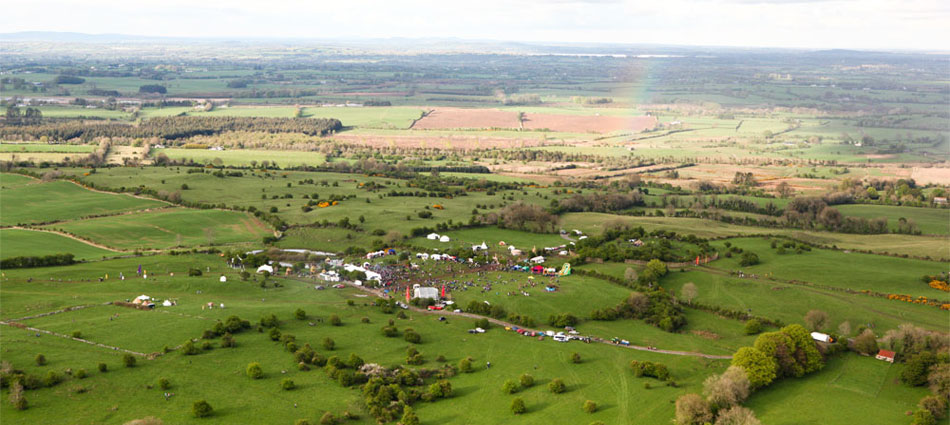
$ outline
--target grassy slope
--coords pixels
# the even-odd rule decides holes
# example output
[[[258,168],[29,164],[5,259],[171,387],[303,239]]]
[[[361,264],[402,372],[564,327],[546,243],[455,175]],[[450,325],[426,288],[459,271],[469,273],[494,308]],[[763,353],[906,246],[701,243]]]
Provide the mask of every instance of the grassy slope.
[[[101,193],[88,190],[69,182],[61,181],[12,188],[2,190],[3,201],[0,205],[0,222],[4,225],[74,219],[92,215],[123,212],[165,206],[163,202],[137,198],[131,196]]]
[[[259,241],[261,237],[271,233],[267,226],[246,213],[230,211],[175,208],[168,210],[98,218],[50,225],[51,228],[61,229],[108,246],[123,249],[156,248],[170,248],[178,245],[179,236],[182,246],[241,243]]]
[[[114,252],[95,247],[66,237],[50,233],[37,231],[14,229],[0,229],[0,258],[6,258],[20,256],[41,256],[62,253],[72,253],[77,260],[95,259],[115,254]]]

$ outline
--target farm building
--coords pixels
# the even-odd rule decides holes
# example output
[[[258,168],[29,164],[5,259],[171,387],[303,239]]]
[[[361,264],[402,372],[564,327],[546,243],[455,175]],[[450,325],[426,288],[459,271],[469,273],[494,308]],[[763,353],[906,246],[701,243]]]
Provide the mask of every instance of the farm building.
[[[885,350],[881,349],[875,357],[876,359],[886,361],[890,363],[894,363],[896,354],[894,351]]]
[[[413,288],[413,298],[418,298],[438,300],[439,298],[439,292],[437,288],[433,287],[424,287],[418,286]]]

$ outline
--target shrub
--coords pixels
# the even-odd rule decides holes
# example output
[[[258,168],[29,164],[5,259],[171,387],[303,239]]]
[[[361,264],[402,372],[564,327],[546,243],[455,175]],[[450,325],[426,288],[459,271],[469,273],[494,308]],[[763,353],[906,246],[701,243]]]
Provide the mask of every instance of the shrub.
[[[263,379],[264,375],[261,365],[257,362],[253,362],[248,365],[246,369],[246,375],[252,379]]]
[[[299,419],[295,421],[294,425],[311,425],[311,423],[306,419]]]
[[[171,385],[169,380],[163,377],[158,380],[158,385],[160,389],[165,390],[170,389]]]
[[[361,323],[367,324],[371,322],[370,321],[369,317],[362,317],[361,319]]]
[[[527,409],[523,399],[518,397],[513,399],[510,407],[512,412],[517,415],[525,413]]]
[[[703,393],[711,406],[717,409],[722,409],[742,403],[749,395],[751,391],[750,384],[745,371],[737,366],[730,366],[722,375],[712,375],[705,380],[703,386]]]
[[[233,337],[231,333],[228,332],[223,335],[221,340],[220,345],[223,348],[231,348],[235,347],[235,342]]]
[[[630,362],[635,376],[640,377],[644,376],[653,377],[662,380],[666,380],[670,378],[670,374],[668,368],[663,364],[654,362],[644,361],[640,362],[635,360]]]
[[[747,408],[740,406],[733,406],[732,408],[720,410],[717,415],[716,425],[760,425],[760,421],[755,416],[754,412]]]
[[[294,381],[288,378],[284,378],[281,382],[281,388],[284,390],[291,390],[295,388],[295,384]]]
[[[583,404],[583,408],[584,412],[589,413],[594,413],[597,409],[597,405],[594,401],[588,400],[586,400]]]
[[[387,337],[395,337],[399,335],[398,329],[394,326],[383,326],[382,331],[383,335]]]
[[[329,321],[331,325],[336,326],[342,326],[342,321],[338,315],[334,314],[329,317]]]
[[[74,373],[74,377],[78,379],[83,379],[87,377],[87,373],[86,369],[82,368],[80,369],[79,369]]]
[[[555,378],[549,383],[548,387],[550,391],[555,394],[559,394],[566,391],[566,386],[563,381],[559,378]]]
[[[325,349],[330,351],[334,350],[335,346],[335,341],[329,337],[325,337],[322,341],[322,345]]]
[[[744,267],[751,266],[759,264],[759,257],[755,253],[749,252],[744,252],[741,257],[739,265]]]
[[[81,331],[77,330],[71,333],[72,338],[80,339],[82,336],[82,335]]]
[[[321,425],[334,425],[338,422],[337,421],[334,415],[330,412],[325,412],[323,416],[321,417],[320,422]]]
[[[762,332],[763,324],[757,319],[751,319],[746,322],[744,328],[744,333],[747,335],[754,335]]]
[[[201,351],[194,345],[194,341],[188,340],[182,346],[181,350],[182,354],[187,355],[196,355]]]
[[[708,405],[702,397],[696,394],[686,394],[677,398],[675,405],[675,423],[679,425],[702,425],[712,421],[713,416]]]
[[[212,345],[210,341],[203,341],[201,347],[202,350],[210,350],[213,348]]]
[[[573,363],[577,364],[581,363],[582,360],[580,354],[576,352],[574,352],[571,357],[572,364]]]
[[[35,357],[35,361],[38,366],[43,366],[47,364],[47,360],[44,354],[37,354]]]
[[[502,388],[503,392],[507,394],[513,394],[519,391],[519,384],[514,381],[509,379],[504,382]]]
[[[124,365],[129,368],[135,367],[136,363],[136,358],[131,354],[126,353],[122,356],[122,360]]]
[[[473,371],[472,366],[472,359],[469,357],[467,357],[462,359],[459,363],[459,370],[464,373],[470,373]]]
[[[200,400],[193,403],[192,412],[195,417],[200,418],[206,417],[210,416],[213,412],[213,408],[206,400]]]
[[[421,342],[421,335],[413,330],[408,328],[404,333],[404,338],[407,342],[417,344]]]
[[[403,425],[419,425],[420,421],[411,406],[406,406],[403,410],[403,414],[399,424]]]
[[[275,328],[279,326],[279,321],[275,314],[264,315],[260,320],[260,324],[265,327],[271,328]]]
[[[533,386],[534,384],[534,377],[528,374],[522,374],[519,378],[520,385],[523,387],[528,388]]]
[[[304,310],[298,308],[294,313],[294,317],[298,320],[306,320],[307,316]]]
[[[275,328],[271,328],[271,329],[268,334],[269,338],[273,341],[277,341],[280,340],[282,335],[279,329]]]
[[[45,381],[45,385],[49,387],[54,386],[60,382],[61,382],[62,378],[59,374],[52,370],[50,370],[47,374]]]
[[[97,366],[99,372],[107,372],[108,368],[107,364],[105,363],[101,363],[100,361]]]

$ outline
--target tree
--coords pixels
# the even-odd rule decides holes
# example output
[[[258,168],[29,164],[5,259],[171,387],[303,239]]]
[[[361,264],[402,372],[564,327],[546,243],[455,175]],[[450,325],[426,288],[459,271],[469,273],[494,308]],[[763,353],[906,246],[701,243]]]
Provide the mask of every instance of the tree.
[[[901,381],[907,385],[914,386],[921,386],[927,383],[928,372],[929,368],[937,362],[936,356],[932,353],[928,351],[924,351],[909,358],[906,363],[905,367],[901,373]]]
[[[472,370],[472,364],[471,366],[472,359],[469,357],[467,357],[460,360],[459,365],[459,370],[464,373],[470,373],[474,370]]]
[[[720,411],[716,420],[715,425],[760,425],[761,423],[755,416],[754,412],[750,409],[740,406],[734,406],[724,410]]]
[[[37,354],[35,357],[35,363],[39,366],[43,366],[47,364],[47,360],[44,354]]]
[[[534,377],[530,375],[525,373],[526,374],[522,374],[519,378],[520,385],[525,388],[533,387],[534,383]]]
[[[625,281],[629,282],[633,282],[637,281],[638,277],[638,274],[635,269],[629,267],[625,270],[624,275],[624,277]]]
[[[515,397],[517,398],[513,399],[510,407],[512,412],[517,415],[525,413],[527,409],[523,399],[519,397]]]
[[[559,394],[566,391],[566,386],[563,381],[559,378],[555,378],[549,383],[548,387],[550,391],[555,394]]]
[[[421,335],[413,330],[411,329],[406,329],[404,332],[404,339],[408,342],[413,344],[417,344],[421,342]]]
[[[597,405],[594,401],[590,400],[586,400],[583,404],[583,410],[587,413],[592,413],[596,412],[597,409]]]
[[[676,399],[675,406],[675,423],[679,425],[702,425],[712,421],[713,416],[708,405],[702,397],[696,394],[685,394]]]
[[[573,363],[577,364],[581,363],[582,360],[580,354],[576,352],[574,352],[571,357],[572,364]]]
[[[939,396],[930,395],[921,399],[918,405],[919,408],[931,412],[931,413],[935,419],[941,419],[945,417],[947,413],[947,403],[946,399]]]
[[[759,258],[756,253],[751,252],[747,251],[742,254],[740,260],[739,265],[745,267],[756,265],[760,262]]]
[[[931,366],[929,374],[927,378],[929,389],[935,394],[945,400],[950,400],[950,363],[942,362],[941,363]],[[942,416],[938,416],[938,418],[942,418]]]
[[[123,355],[122,360],[124,365],[129,368],[135,367],[136,363],[136,358],[131,354],[127,353]]]
[[[338,315],[334,314],[329,317],[329,321],[332,326],[342,326],[342,321]]]
[[[754,342],[754,348],[760,351],[774,360],[777,366],[776,374],[776,378],[779,378],[788,376],[799,377],[804,374],[804,366],[799,363],[795,355],[798,348],[791,337],[782,332],[768,332],[760,335]]]
[[[840,336],[845,337],[849,336],[850,335],[852,330],[851,325],[849,321],[845,321],[838,325],[838,332]]]
[[[160,389],[165,390],[170,389],[171,385],[169,380],[163,377],[158,380],[158,385]]]
[[[796,324],[791,324],[779,330],[790,337],[795,345],[796,349],[793,355],[805,374],[814,372],[823,368],[824,364],[824,358],[818,349],[815,341],[811,336],[810,332],[806,330],[803,326]]]
[[[253,362],[248,365],[246,369],[246,375],[252,379],[263,379],[264,375],[261,365],[257,362]]]
[[[688,282],[683,285],[680,292],[682,296],[687,302],[687,303],[691,305],[693,300],[698,294],[698,290],[696,285],[692,282]]]
[[[193,403],[192,412],[195,417],[200,418],[206,417],[210,416],[213,412],[213,408],[206,400],[200,400]]]
[[[788,198],[794,194],[794,190],[787,182],[783,181],[777,185],[776,190],[781,198]]]
[[[335,341],[329,337],[325,337],[322,341],[322,344],[325,349],[330,351],[334,350],[335,346]]]
[[[744,327],[744,331],[746,335],[753,335],[757,334],[761,332],[763,327],[761,322],[757,319],[751,319],[746,322]]]
[[[710,376],[704,382],[703,393],[710,405],[717,409],[721,409],[742,403],[749,395],[751,391],[750,384],[746,373],[743,369],[736,366],[730,366],[723,374]]]
[[[294,317],[298,320],[306,320],[307,316],[304,310],[299,308],[294,312]]]
[[[657,278],[663,277],[667,274],[668,270],[666,264],[658,259],[651,259],[646,265],[646,270],[651,271],[653,275]]]
[[[741,347],[733,357],[731,364],[742,368],[746,373],[752,388],[758,388],[769,384],[775,379],[776,375],[777,365],[775,360],[756,348],[750,347]]]
[[[932,413],[928,410],[924,409],[919,409],[914,412],[913,419],[911,425],[936,425],[937,423],[936,419]]]
[[[519,384],[513,380],[509,379],[504,382],[502,388],[503,392],[507,394],[513,394],[519,391]]]
[[[24,410],[28,408],[28,403],[24,395],[24,386],[21,380],[18,379],[13,381],[10,385],[10,392],[9,399],[12,405],[18,410]]]
[[[878,351],[878,345],[876,337],[871,329],[865,329],[862,333],[853,340],[853,346],[854,350],[862,354],[869,355],[876,354]]]
[[[806,324],[811,331],[819,331],[824,328],[827,323],[828,319],[828,314],[820,310],[810,310],[805,314],[804,320]]]
[[[322,416],[320,420],[320,424],[323,425],[332,425],[336,424],[337,421],[334,415],[330,412],[325,412]]]
[[[288,378],[284,378],[281,382],[281,388],[284,390],[291,390],[295,388],[296,388],[294,381]]]
[[[403,414],[401,419],[399,423],[401,425],[419,425],[420,421],[418,417],[415,413],[411,406],[406,406],[403,410]]]

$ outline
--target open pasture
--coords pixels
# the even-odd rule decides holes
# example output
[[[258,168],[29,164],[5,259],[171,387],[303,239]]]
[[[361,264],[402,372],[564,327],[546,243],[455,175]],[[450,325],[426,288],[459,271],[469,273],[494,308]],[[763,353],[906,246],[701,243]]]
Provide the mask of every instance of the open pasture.
[[[153,159],[161,153],[171,159],[176,160],[190,159],[198,163],[210,164],[219,158],[224,166],[250,167],[252,161],[256,164],[264,160],[281,167],[289,167],[305,165],[312,166],[322,165],[325,161],[325,156],[317,152],[301,151],[255,150],[248,149],[215,151],[204,149],[193,149],[168,148],[164,149],[152,149],[150,155]]]
[[[166,202],[139,198],[128,195],[96,192],[67,181],[53,181],[3,189],[2,194],[3,201],[0,205],[0,223],[7,225],[38,223],[77,219],[94,215],[115,214],[152,208],[166,207]]]
[[[204,246],[256,242],[272,232],[266,225],[247,213],[218,210],[202,210],[182,208],[175,208],[165,210],[96,218],[49,225],[48,228],[59,229],[114,248],[127,250],[138,249],[160,249],[178,247]]]
[[[65,253],[73,254],[77,260],[92,260],[117,254],[116,252],[97,247],[60,235],[48,232],[20,229],[0,229],[0,259],[21,256],[44,256]]]

